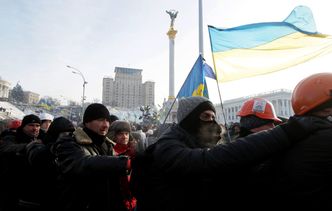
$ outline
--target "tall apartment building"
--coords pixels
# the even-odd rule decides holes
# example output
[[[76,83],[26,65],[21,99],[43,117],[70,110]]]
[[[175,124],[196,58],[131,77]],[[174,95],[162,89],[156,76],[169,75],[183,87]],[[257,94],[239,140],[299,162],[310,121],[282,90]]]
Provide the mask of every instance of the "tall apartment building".
[[[103,87],[102,100],[103,104],[115,107],[126,108],[133,108],[138,107],[144,105],[154,105],[154,82],[148,81],[142,84],[142,69],[138,69],[119,67],[115,67],[115,78],[107,77],[103,77]]]
[[[270,101],[273,105],[275,109],[276,115],[281,117],[285,117],[287,118],[294,114],[291,104],[291,98],[292,92],[288,90],[282,89],[279,90],[275,90],[270,92],[261,93],[253,96],[248,96],[225,101],[223,104],[225,118],[227,123],[235,122],[239,122],[241,118],[236,115],[236,114],[240,109],[243,103],[247,100],[252,97],[257,97],[264,98]],[[221,107],[220,105],[216,105],[217,118],[216,119],[221,123],[225,123],[225,122]]]

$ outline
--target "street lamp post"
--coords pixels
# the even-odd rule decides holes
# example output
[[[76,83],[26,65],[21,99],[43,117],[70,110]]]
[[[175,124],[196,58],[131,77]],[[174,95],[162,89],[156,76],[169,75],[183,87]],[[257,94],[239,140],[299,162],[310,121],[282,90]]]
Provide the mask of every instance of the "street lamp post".
[[[82,104],[82,115],[81,113],[82,121],[83,121],[84,106],[85,96],[85,86],[88,82],[86,81],[84,76],[80,70],[74,67],[67,65],[67,68],[73,69],[72,73],[77,74],[81,76],[83,80],[83,89]]]

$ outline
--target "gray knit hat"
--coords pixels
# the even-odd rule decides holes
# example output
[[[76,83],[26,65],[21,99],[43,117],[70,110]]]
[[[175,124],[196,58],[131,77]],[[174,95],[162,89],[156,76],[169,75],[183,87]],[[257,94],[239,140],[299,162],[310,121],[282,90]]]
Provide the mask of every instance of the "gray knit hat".
[[[183,119],[184,119],[198,106],[202,103],[205,102],[210,102],[208,98],[203,97],[199,96],[191,96],[193,97],[182,98],[179,100],[179,104],[177,112],[177,120],[179,124]]]

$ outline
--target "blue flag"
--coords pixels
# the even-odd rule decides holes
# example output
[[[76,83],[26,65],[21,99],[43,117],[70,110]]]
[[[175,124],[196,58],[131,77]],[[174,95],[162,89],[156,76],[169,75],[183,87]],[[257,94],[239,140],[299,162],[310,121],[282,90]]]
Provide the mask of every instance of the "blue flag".
[[[203,96],[209,98],[209,97],[205,76],[208,76],[213,78],[214,73],[211,67],[206,64],[203,60],[202,56],[200,55],[196,61],[185,81],[180,90],[177,96],[177,98],[193,96]]]

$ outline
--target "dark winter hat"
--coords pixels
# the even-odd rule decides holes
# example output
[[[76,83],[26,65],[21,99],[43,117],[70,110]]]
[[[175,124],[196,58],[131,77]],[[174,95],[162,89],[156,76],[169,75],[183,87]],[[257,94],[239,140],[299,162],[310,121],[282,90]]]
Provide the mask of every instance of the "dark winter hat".
[[[254,115],[248,115],[250,116],[241,117],[240,122],[240,127],[249,130],[260,127],[261,126],[267,124],[272,123],[275,121],[268,119],[262,119]]]
[[[43,143],[45,144],[54,143],[57,139],[61,133],[66,132],[74,132],[75,130],[75,128],[71,121],[67,119],[64,117],[58,117],[54,119],[47,130],[45,138],[43,139]]]
[[[86,109],[84,113],[83,120],[83,124],[84,124],[91,121],[101,118],[105,118],[109,120],[110,120],[110,114],[108,109],[103,104],[97,103],[92,103],[94,104],[90,104]]]
[[[113,122],[117,120],[119,120],[119,118],[115,115],[111,114],[113,115],[110,115],[110,121]]]
[[[24,116],[24,118],[23,118],[21,126],[22,128],[28,124],[35,123],[41,124],[41,121],[39,117],[33,114],[28,115]]]
[[[182,122],[185,118],[195,110],[198,110],[195,108],[199,107],[199,111],[197,111],[198,115],[202,112],[206,110],[211,110],[215,112],[215,108],[211,102],[207,98],[199,96],[195,96],[191,97],[183,98],[179,100],[179,104],[177,112],[177,117],[178,123]]]
[[[56,135],[63,132],[72,132],[76,129],[75,128],[72,122],[66,118],[64,117],[58,117],[57,119],[56,117],[50,125],[48,129],[47,134]]]

